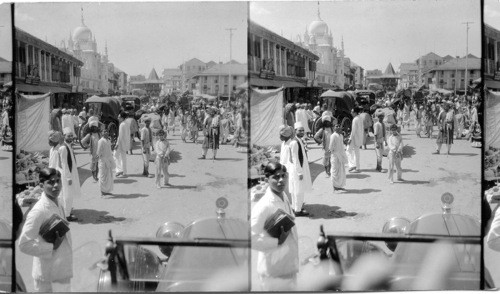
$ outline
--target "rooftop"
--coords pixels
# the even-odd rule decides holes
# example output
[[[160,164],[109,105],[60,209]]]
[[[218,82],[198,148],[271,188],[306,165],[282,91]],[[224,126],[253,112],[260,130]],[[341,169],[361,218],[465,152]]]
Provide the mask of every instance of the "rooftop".
[[[455,58],[437,67],[430,70],[430,72],[440,70],[442,71],[447,70],[465,70],[466,68],[466,62],[467,64],[467,69],[470,70],[480,70],[481,68],[481,59],[479,58],[468,58],[468,60],[465,59],[467,58]]]

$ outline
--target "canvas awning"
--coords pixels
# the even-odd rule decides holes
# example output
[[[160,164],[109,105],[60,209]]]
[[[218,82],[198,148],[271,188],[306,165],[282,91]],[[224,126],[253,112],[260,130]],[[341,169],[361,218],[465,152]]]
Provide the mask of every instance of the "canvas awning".
[[[281,88],[279,87],[288,88],[303,88],[306,86],[305,85],[301,83],[296,81],[284,80],[279,80],[263,79],[255,77],[251,77],[249,81],[250,81],[250,85],[254,87],[268,87]]]
[[[34,93],[70,93],[72,89],[53,86],[49,86],[35,85],[20,83],[16,83],[16,88],[19,92]]]

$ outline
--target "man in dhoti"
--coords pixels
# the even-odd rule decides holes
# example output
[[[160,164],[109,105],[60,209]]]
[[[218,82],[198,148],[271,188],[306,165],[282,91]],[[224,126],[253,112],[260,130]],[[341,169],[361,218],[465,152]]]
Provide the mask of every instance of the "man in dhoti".
[[[109,131],[105,128],[102,133],[104,135],[99,140],[97,146],[98,168],[98,178],[101,192],[101,196],[110,195],[113,190],[113,172],[115,168],[115,162],[112,153],[111,147],[111,143],[109,139]]]
[[[352,122],[351,134],[347,144],[349,144],[347,152],[349,164],[349,171],[355,173],[360,173],[360,148],[364,142],[364,126],[363,121],[359,115],[361,112],[361,107],[355,106],[353,110],[352,109],[352,114],[354,118]]]
[[[78,220],[75,216],[71,214],[74,198],[79,198],[81,194],[79,175],[77,168],[77,164],[75,156],[71,146],[74,138],[72,129],[66,128],[63,129],[64,135],[64,142],[59,149],[59,153],[60,157],[62,170],[61,174],[62,188],[62,192],[60,196],[65,215],[68,221],[74,221]]]
[[[305,194],[312,190],[312,184],[307,154],[302,139],[305,134],[304,125],[300,122],[296,122],[294,126],[296,135],[294,139],[292,139],[290,143],[291,153],[291,159],[293,167],[289,175],[292,180],[291,181],[290,192],[292,196],[292,208],[294,211],[295,216],[306,216],[310,214],[303,208]]]
[[[125,121],[128,115],[124,112],[119,114],[119,132],[114,152],[114,156],[116,167],[116,177],[119,178],[125,177],[127,173],[127,168],[126,153],[130,148],[130,127]]]
[[[328,149],[330,150],[331,156],[331,176],[333,187],[333,191],[339,190],[343,191],[346,184],[346,174],[345,165],[347,162],[347,157],[344,146],[344,138],[342,134],[342,129],[340,124],[335,123],[334,127],[334,133],[330,137]]]

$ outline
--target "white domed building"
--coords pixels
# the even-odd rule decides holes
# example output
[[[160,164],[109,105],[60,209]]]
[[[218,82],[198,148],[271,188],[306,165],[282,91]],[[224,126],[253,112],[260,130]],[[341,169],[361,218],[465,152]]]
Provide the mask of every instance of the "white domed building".
[[[306,28],[302,38],[299,34],[295,42],[298,45],[310,51],[320,57],[320,59],[317,63],[316,76],[317,85],[326,87],[336,85],[342,88],[344,87],[344,58],[343,41],[342,44],[341,50],[333,46],[333,34],[327,23],[322,20],[320,16],[319,7],[318,10],[318,18],[310,23]]]
[[[105,53],[102,54],[97,51],[97,44],[96,39],[91,30],[85,25],[83,15],[82,13],[81,25],[77,27],[71,32],[67,42],[68,46],[62,49],[82,61],[84,64],[81,70],[80,87],[79,86],[81,92],[85,92],[91,95],[98,94],[109,94],[110,87],[109,78],[113,74],[109,71],[114,68],[113,64],[109,63],[107,45],[105,47]]]

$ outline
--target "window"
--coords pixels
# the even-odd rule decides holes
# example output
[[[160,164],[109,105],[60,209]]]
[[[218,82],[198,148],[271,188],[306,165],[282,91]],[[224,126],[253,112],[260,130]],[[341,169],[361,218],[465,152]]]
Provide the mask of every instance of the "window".
[[[216,77],[214,80],[215,85],[216,84],[218,84],[218,79]]]

